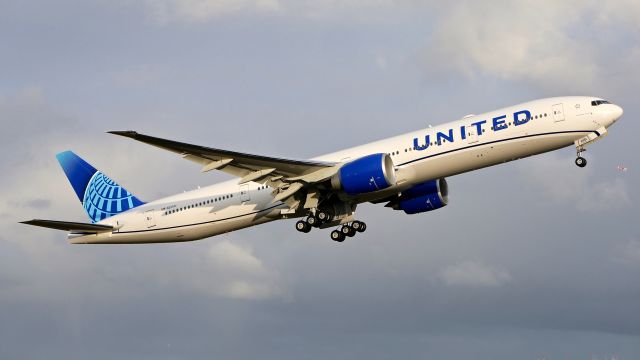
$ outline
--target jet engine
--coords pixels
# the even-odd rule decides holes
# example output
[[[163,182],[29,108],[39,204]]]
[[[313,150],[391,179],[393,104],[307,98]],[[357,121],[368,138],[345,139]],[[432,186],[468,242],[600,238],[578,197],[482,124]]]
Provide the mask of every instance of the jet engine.
[[[345,164],[339,169],[338,173],[331,178],[331,185],[336,190],[343,190],[350,195],[355,195],[373,192],[387,188],[396,184],[396,179],[394,166],[391,157],[385,153],[378,153],[365,156],[352,161]]]
[[[397,210],[402,210],[408,214],[413,214],[425,212],[441,208],[448,204],[448,186],[446,181],[443,177],[442,179],[431,180],[414,186],[403,192],[398,198],[391,201],[387,206]]]

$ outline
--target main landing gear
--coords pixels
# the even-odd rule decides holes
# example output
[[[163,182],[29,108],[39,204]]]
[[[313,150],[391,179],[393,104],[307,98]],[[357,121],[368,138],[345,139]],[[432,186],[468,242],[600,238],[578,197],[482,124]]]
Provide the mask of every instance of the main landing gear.
[[[339,229],[333,230],[330,234],[331,239],[338,242],[343,242],[348,237],[353,237],[356,233],[365,231],[367,226],[363,221],[355,221],[342,225]],[[319,227],[324,223],[330,221],[330,217],[327,213],[319,212],[315,215],[310,215],[304,220],[297,221],[295,225],[296,229],[300,232],[306,233],[310,232],[313,227]],[[327,220],[320,220],[325,219]]]
[[[339,229],[332,231],[330,235],[331,239],[338,242],[342,242],[348,237],[353,237],[358,232],[364,232],[366,229],[366,223],[359,221],[354,221],[353,223],[347,224],[342,225]]]

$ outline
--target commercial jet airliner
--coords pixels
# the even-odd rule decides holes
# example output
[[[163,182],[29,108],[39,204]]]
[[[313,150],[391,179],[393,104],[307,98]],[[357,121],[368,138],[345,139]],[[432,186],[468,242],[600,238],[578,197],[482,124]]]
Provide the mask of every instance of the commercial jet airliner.
[[[340,242],[366,230],[367,224],[355,218],[356,207],[365,202],[380,204],[412,215],[438,209],[448,204],[448,189],[446,177],[574,145],[577,153],[575,164],[580,167],[586,166],[586,159],[581,156],[586,147],[607,134],[607,129],[623,115],[622,108],[603,99],[594,97],[558,97],[532,101],[477,115],[468,115],[458,120],[325,155],[309,160],[296,160],[256,155],[189,144],[141,134],[134,131],[113,131],[109,133],[140,141],[175,153],[202,166],[202,172],[219,170],[239,178],[149,202],[142,201],[71,151],[59,153],[57,158],[91,221],[86,223],[35,219],[22,223],[67,231],[69,242],[76,244],[116,244],[176,242],[197,240],[276,220],[298,218],[295,229],[306,234],[313,228],[323,229],[332,228],[330,239]]]

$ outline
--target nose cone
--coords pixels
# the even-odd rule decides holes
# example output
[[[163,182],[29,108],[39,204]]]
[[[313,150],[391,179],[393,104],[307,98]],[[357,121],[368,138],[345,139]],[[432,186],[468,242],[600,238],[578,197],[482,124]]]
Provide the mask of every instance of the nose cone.
[[[613,104],[601,104],[597,112],[597,118],[596,122],[606,127],[608,127],[615,123],[623,114],[623,110],[620,106]]]
[[[623,110],[620,106],[613,104],[612,103],[613,108],[612,113],[613,121],[617,121],[623,114],[624,111]]]

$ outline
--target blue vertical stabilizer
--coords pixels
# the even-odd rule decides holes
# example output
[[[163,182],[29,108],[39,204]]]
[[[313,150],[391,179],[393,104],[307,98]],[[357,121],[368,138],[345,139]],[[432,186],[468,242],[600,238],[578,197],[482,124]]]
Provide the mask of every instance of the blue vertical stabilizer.
[[[58,160],[81,203],[92,222],[96,222],[141,205],[145,204],[126,190],[71,151],[66,151],[56,155]]]

